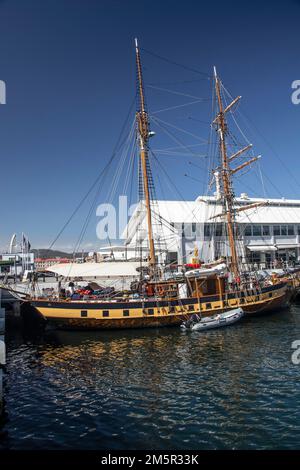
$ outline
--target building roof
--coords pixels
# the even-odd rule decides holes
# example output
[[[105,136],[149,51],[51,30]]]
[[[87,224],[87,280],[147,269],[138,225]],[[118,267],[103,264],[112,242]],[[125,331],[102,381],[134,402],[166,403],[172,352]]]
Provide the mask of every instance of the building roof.
[[[222,213],[222,205],[218,203],[214,197],[200,196],[194,201],[157,201],[153,209],[153,220],[158,220],[157,212],[162,219],[170,223],[200,223],[218,221],[218,219],[208,220],[212,217]],[[241,223],[285,223],[300,224],[300,200],[272,199],[241,197],[243,198],[236,198],[237,207],[241,207],[250,204],[266,202],[268,205],[237,213],[237,221]],[[137,219],[140,220],[145,217],[145,212],[138,206],[129,222],[129,229]],[[126,228],[123,233],[125,239],[128,228]]]
[[[215,217],[216,215],[222,213],[222,206],[214,196],[200,196],[194,201],[157,201],[153,203],[152,216],[154,238],[159,238],[165,241],[169,250],[177,249],[181,233],[178,232],[178,227],[173,228],[171,224],[190,224],[194,223],[198,224],[222,222],[225,218]],[[300,200],[249,198],[245,193],[239,197],[235,199],[237,208],[247,205],[258,203],[266,203],[266,205],[250,209],[241,212],[237,212],[236,219],[238,223],[247,224],[300,224]],[[122,235],[126,245],[136,246],[138,236],[146,242],[147,236],[147,226],[145,206],[142,200],[138,206],[137,206]],[[139,224],[142,230],[141,233],[137,231]]]

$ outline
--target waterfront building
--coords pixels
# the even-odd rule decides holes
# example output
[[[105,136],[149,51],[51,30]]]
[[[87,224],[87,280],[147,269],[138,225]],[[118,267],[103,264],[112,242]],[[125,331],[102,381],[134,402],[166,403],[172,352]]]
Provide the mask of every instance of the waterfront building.
[[[42,272],[47,270],[47,268],[48,268],[55,265],[60,264],[70,263],[72,261],[68,258],[54,257],[56,258],[36,258],[35,261],[35,267],[36,271]]]
[[[100,247],[98,251],[94,253],[94,261],[98,263],[105,261],[124,261],[139,258],[137,255],[137,246],[121,245],[115,245],[113,246],[106,246]],[[148,254],[147,248],[144,248],[145,252],[144,257],[146,258]],[[86,258],[87,261],[90,261],[90,259]]]
[[[30,272],[34,271],[34,264],[35,260],[34,257],[34,253],[17,252],[15,253],[4,253],[0,254],[0,269],[1,277],[4,277],[5,275],[12,276],[22,276],[25,271],[29,271]]]
[[[18,242],[16,232],[11,237],[8,250],[4,252],[0,253],[0,277],[18,277],[22,276],[26,272],[30,272],[34,271],[34,261],[35,257],[34,253],[30,251],[31,249],[31,245],[28,237],[22,232],[20,241]]]
[[[236,218],[238,254],[242,262],[254,265],[262,269],[290,264],[296,264],[300,262],[300,200],[251,198],[245,193],[234,200],[237,208]],[[205,262],[209,262],[221,257],[229,255],[229,246],[224,235],[225,225],[220,223],[217,215],[222,213],[222,205],[216,196],[200,196],[194,201],[157,201],[153,218],[155,222],[153,226],[155,243],[161,246],[161,259],[176,264],[183,264],[191,262],[195,248],[197,246],[200,259]],[[147,249],[146,224],[146,216],[142,202],[136,209],[129,221],[124,233],[126,251],[132,253],[134,247],[142,246],[145,253]],[[238,208],[252,204],[254,209],[238,212]]]

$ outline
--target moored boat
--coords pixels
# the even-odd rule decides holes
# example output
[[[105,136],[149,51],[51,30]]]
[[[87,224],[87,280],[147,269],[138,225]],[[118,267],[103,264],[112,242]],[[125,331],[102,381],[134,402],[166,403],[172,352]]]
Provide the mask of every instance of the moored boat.
[[[110,329],[137,328],[167,326],[176,326],[193,315],[201,313],[206,316],[212,316],[239,307],[243,309],[246,315],[252,315],[269,312],[288,306],[289,297],[286,282],[281,282],[272,286],[266,286],[259,289],[246,289],[242,291],[213,292],[207,295],[193,296],[184,298],[172,297],[156,297],[139,299],[95,300],[84,300],[76,301],[70,300],[30,299],[30,304],[39,312],[42,317],[59,328],[74,329]],[[220,278],[207,278],[211,287],[214,280],[219,284]]]
[[[205,330],[221,328],[232,325],[238,322],[244,316],[244,312],[241,308],[237,308],[220,314],[215,315],[211,317],[198,318],[197,315],[195,320],[191,319],[189,321],[185,322],[181,325],[182,329],[186,330],[197,331],[205,331]]]
[[[213,124],[218,136],[220,153],[219,170],[222,179],[218,183],[222,201],[223,212],[214,216],[215,220],[221,220],[224,227],[224,242],[228,245],[230,255],[223,259],[221,263],[212,263],[208,266],[201,266],[178,277],[164,277],[166,266],[158,266],[152,227],[151,185],[153,184],[148,155],[150,130],[148,114],[146,108],[140,54],[136,40],[136,59],[138,83],[139,108],[136,114],[137,138],[139,145],[140,184],[143,194],[143,200],[147,216],[147,227],[149,254],[147,267],[140,270],[137,285],[128,292],[119,292],[104,298],[95,296],[76,299],[63,297],[59,294],[43,298],[39,295],[32,295],[27,300],[40,314],[44,319],[60,328],[79,329],[113,329],[167,326],[178,325],[196,313],[210,317],[241,307],[245,314],[254,315],[287,306],[290,296],[287,280],[261,280],[243,269],[236,246],[237,236],[235,217],[237,212],[257,208],[259,204],[245,206],[237,209],[234,205],[232,175],[256,161],[259,157],[254,157],[233,169],[230,168],[230,162],[238,158],[252,146],[248,146],[229,156],[227,154],[226,139],[228,132],[226,115],[234,106],[238,98],[224,108],[222,100],[221,82],[214,69],[215,96],[218,112]]]

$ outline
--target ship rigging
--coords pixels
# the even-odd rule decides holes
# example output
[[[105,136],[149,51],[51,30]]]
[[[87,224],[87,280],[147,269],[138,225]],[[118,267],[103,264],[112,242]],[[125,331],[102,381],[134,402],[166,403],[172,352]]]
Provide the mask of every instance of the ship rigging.
[[[155,202],[151,196],[153,184],[149,156],[149,139],[151,134],[146,104],[140,52],[137,40],[135,40],[135,49],[139,104],[136,114],[137,141],[139,148],[139,166],[142,179],[142,190],[143,198],[141,202],[146,211],[149,252],[147,261],[148,267],[146,271],[141,263],[139,281],[133,285],[130,290],[89,296],[85,295],[76,299],[71,296],[63,297],[59,293],[44,298],[36,290],[24,300],[33,306],[45,320],[55,324],[58,328],[93,329],[151,327],[178,325],[195,313],[203,313],[208,317],[241,306],[246,314],[255,314],[286,306],[289,299],[288,284],[283,281],[275,282],[262,282],[250,273],[243,270],[240,265],[236,241],[237,237],[235,222],[236,211],[244,211],[254,206],[245,206],[237,209],[234,203],[234,196],[232,176],[256,161],[259,157],[254,157],[233,169],[230,164],[250,147],[241,148],[229,157],[226,142],[228,128],[226,117],[238,102],[240,96],[224,108],[221,90],[221,82],[215,68],[213,78],[218,112],[212,123],[218,134],[220,155],[219,166],[214,172],[220,171],[221,177],[219,188],[223,206],[223,212],[213,217],[222,220],[225,227],[224,237],[229,243],[229,256],[189,271],[166,276],[168,267],[159,265],[157,261],[153,227],[156,216],[161,224],[163,219],[154,210]]]

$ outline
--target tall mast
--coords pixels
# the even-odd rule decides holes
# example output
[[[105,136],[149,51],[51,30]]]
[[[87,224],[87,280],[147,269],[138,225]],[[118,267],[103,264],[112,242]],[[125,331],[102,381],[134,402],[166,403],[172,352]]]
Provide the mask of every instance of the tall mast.
[[[214,71],[215,87],[219,111],[216,121],[218,125],[218,131],[220,140],[221,156],[221,165],[222,171],[221,171],[223,186],[225,205],[225,210],[227,221],[228,235],[231,254],[231,268],[236,278],[239,276],[239,270],[237,253],[235,241],[234,228],[234,219],[233,196],[231,172],[228,159],[225,139],[227,127],[225,118],[225,114],[222,101],[220,86],[220,83],[215,66]]]
[[[143,177],[143,186],[146,206],[147,214],[148,235],[149,245],[149,261],[151,274],[153,277],[155,262],[155,253],[152,224],[151,207],[149,185],[149,179],[147,162],[148,160],[148,151],[149,129],[149,122],[148,115],[146,110],[144,89],[140,54],[137,39],[135,39],[136,59],[139,94],[140,105],[136,115],[139,136],[140,152],[141,166]]]

